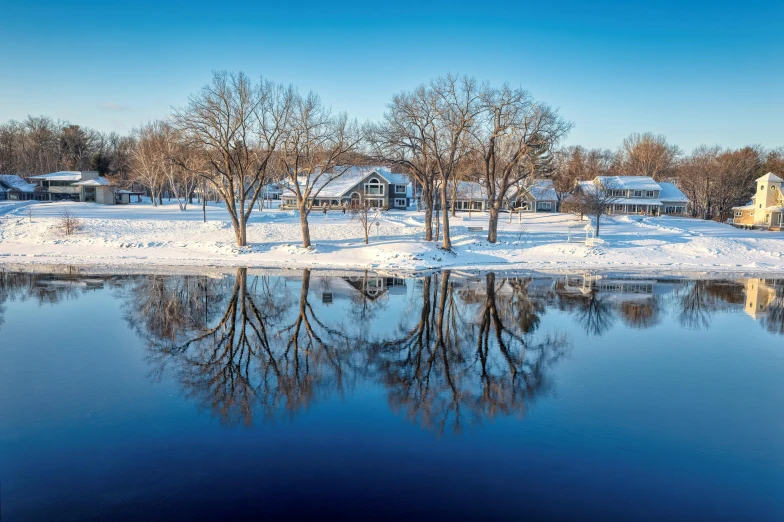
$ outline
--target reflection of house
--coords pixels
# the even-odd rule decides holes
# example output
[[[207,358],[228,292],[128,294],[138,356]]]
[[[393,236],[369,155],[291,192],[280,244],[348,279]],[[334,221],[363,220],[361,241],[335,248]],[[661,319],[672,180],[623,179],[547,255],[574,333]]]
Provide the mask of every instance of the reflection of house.
[[[362,294],[371,299],[376,299],[386,294],[405,294],[407,290],[405,279],[392,277],[376,276],[349,276],[342,279]]]
[[[746,295],[745,312],[752,317],[756,319],[760,315],[767,313],[770,306],[776,299],[778,291],[784,293],[784,280],[769,279],[749,278],[745,284]]]
[[[782,194],[782,179],[771,172],[757,179],[757,191],[748,205],[733,208],[734,212],[733,224],[737,226],[765,228],[772,230],[784,230],[784,194]]]
[[[562,294],[587,295],[595,292],[604,294],[610,298],[629,299],[639,296],[643,297],[660,296],[671,292],[679,283],[675,281],[648,279],[622,278],[609,277],[597,274],[573,274],[564,276],[557,285],[557,292]]]
[[[576,192],[591,190],[597,190],[606,191],[612,214],[646,214],[657,215],[664,214],[685,215],[689,199],[672,183],[664,182],[660,183],[647,176],[598,176],[592,181],[579,183],[576,188]]]
[[[314,207],[333,206],[358,206],[363,200],[374,208],[383,208],[404,209],[408,207],[407,188],[409,181],[406,175],[393,173],[384,167],[350,167],[340,176],[329,182],[330,176],[325,174],[315,183],[311,192],[313,196],[309,199]],[[296,197],[291,187],[285,186],[285,190],[281,197],[282,202],[281,208],[296,208]],[[303,177],[300,183],[304,185],[307,180]],[[336,171],[340,171],[344,167],[336,167]]]

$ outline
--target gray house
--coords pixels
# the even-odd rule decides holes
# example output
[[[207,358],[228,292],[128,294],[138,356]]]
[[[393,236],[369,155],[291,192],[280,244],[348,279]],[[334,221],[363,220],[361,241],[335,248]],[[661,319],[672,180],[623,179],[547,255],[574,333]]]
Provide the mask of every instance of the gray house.
[[[534,212],[554,212],[558,210],[558,198],[552,180],[546,179],[537,179],[525,186],[511,188],[507,195],[507,199],[513,207],[521,211]]]
[[[312,191],[311,203],[313,207],[339,208],[357,206],[363,200],[369,203],[373,208],[390,209],[406,209],[409,205],[409,199],[407,195],[407,188],[409,181],[406,175],[392,173],[385,167],[350,167],[341,176],[326,184],[327,175],[317,182]],[[296,197],[291,186],[282,184],[284,190],[281,196],[281,209],[296,209]],[[303,178],[300,183],[304,185],[307,180]],[[337,172],[344,167],[336,167]]]

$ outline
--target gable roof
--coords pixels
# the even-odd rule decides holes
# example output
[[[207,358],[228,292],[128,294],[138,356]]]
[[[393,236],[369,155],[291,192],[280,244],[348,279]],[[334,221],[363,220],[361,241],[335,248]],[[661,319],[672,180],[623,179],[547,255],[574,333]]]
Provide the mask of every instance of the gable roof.
[[[10,190],[14,190],[22,192],[33,192],[38,185],[27,183],[24,179],[17,175],[13,174],[0,174],[0,184],[6,187]]]
[[[347,168],[344,166],[336,166],[333,170],[339,172],[346,169],[342,175],[331,180],[328,175],[322,176],[313,186],[312,194],[319,193],[313,197],[324,198],[338,198],[342,197],[357,184],[374,175],[383,179],[388,183],[403,184],[403,182],[398,183],[401,174],[393,174],[385,167],[376,167],[352,166]],[[294,192],[289,183],[281,184],[285,190],[290,193]],[[306,176],[300,176],[300,185],[304,185],[307,180]],[[405,184],[408,183],[407,178]]]
[[[756,180],[758,182],[784,182],[784,180],[772,172],[768,172],[768,173],[761,177]]]
[[[660,190],[659,184],[651,177],[647,176],[598,176],[597,179],[599,180],[603,187],[621,190]]]
[[[557,201],[557,194],[554,187],[553,181],[549,179],[537,179],[528,187],[526,189],[536,201]]]
[[[666,182],[662,182],[658,184],[661,188],[661,191],[659,199],[665,202],[680,202],[687,203],[690,201],[674,183]]]

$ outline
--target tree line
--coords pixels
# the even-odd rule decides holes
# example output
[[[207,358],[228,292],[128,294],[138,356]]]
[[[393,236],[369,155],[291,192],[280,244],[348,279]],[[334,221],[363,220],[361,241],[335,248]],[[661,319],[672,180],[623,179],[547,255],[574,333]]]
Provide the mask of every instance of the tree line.
[[[381,163],[408,175],[421,191],[425,215],[425,239],[451,251],[448,204],[461,181],[479,181],[485,188],[489,213],[488,242],[496,242],[499,213],[508,203],[508,193],[538,178],[552,178],[560,201],[574,188],[576,182],[600,175],[646,175],[658,180],[674,180],[691,200],[693,217],[725,219],[733,206],[745,203],[754,192],[752,180],[766,171],[783,172],[784,149],[765,150],[755,145],[734,150],[703,146],[686,156],[660,134],[631,134],[616,151],[561,145],[573,126],[548,104],[533,98],[527,90],[509,85],[494,86],[467,76],[447,75],[394,95],[380,121],[361,124],[344,113],[335,113],[314,93],[301,94],[294,86],[223,71],[214,73],[211,82],[163,118],[134,129],[129,135],[107,134],[43,117],[0,124],[0,171],[27,176],[59,170],[96,170],[121,185],[143,187],[157,205],[165,195],[176,198],[183,211],[196,192],[204,199],[207,192],[226,203],[238,247],[247,245],[247,223],[267,184],[282,181],[293,191],[300,216],[303,248],[312,246],[308,221],[314,199],[350,166]]]

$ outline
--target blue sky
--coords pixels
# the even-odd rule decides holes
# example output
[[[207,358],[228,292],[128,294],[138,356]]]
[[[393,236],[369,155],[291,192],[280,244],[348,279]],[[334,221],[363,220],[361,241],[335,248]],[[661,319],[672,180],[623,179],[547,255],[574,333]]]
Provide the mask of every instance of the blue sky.
[[[467,74],[495,83],[507,82],[527,88],[537,97],[554,105],[576,126],[566,142],[614,148],[631,132],[660,132],[687,151],[702,143],[729,146],[755,145],[784,146],[784,2],[669,2],[605,2],[598,6],[580,2],[521,2],[511,7],[503,3],[398,1],[385,6],[374,2],[337,2],[256,3],[200,1],[166,3],[145,0],[114,5],[109,2],[30,2],[0,0],[0,121],[42,114],[103,130],[127,131],[184,103],[188,95],[209,81],[212,69],[240,70],[318,92],[327,104],[363,120],[379,118],[392,94],[448,72]]]

